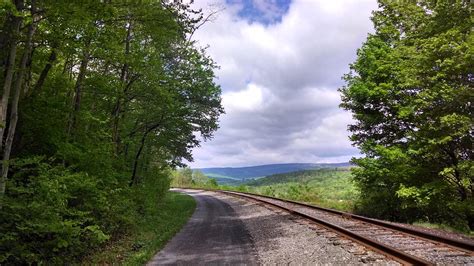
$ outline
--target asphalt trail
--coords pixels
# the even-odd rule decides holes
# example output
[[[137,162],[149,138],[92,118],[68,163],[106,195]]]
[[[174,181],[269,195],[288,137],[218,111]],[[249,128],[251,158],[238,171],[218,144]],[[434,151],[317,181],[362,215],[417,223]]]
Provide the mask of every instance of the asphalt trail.
[[[154,257],[147,265],[254,265],[258,264],[256,257],[256,252],[252,241],[243,223],[229,204],[211,195],[213,194],[208,192],[187,191],[183,190],[181,191],[194,197],[197,203],[196,210],[188,222],[178,234],[158,253]]]

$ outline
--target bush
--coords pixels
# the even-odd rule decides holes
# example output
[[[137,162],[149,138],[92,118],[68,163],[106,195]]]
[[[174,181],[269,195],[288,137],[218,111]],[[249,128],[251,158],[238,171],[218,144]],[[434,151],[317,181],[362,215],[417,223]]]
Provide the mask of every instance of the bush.
[[[3,207],[0,211],[0,264],[29,264],[41,262],[49,264],[62,264],[67,262],[78,261],[85,255],[104,243],[113,235],[127,231],[137,218],[155,208],[169,186],[169,181],[165,174],[154,174],[143,178],[140,184],[131,188],[121,185],[111,177],[101,179],[83,172],[72,172],[62,166],[52,166],[42,157],[34,157],[16,162],[12,168],[14,175],[8,180],[8,188]]]

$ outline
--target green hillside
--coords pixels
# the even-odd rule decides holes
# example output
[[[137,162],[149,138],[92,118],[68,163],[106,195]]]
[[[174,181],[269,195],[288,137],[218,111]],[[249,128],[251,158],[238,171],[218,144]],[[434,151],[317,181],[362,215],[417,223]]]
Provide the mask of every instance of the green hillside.
[[[325,168],[330,168],[347,167],[351,165],[347,163],[333,163],[335,164],[327,163],[296,163],[276,164],[262,165],[243,167],[233,167],[211,168],[194,169],[200,171],[210,178],[215,178],[219,184],[228,185],[237,185],[267,176],[298,171],[311,170]]]
[[[349,167],[341,168],[330,168],[313,170],[309,170],[273,175],[249,182],[242,189],[254,193],[283,198],[305,202],[325,207],[334,208],[347,211],[351,211],[359,194],[352,180],[351,172]]]
[[[280,183],[286,183],[290,182],[305,183],[317,181],[321,181],[325,179],[332,178],[341,175],[349,174],[350,168],[348,167],[338,167],[334,168],[327,168],[312,170],[305,170],[293,172],[270,175],[260,179],[247,182],[246,185],[253,186],[259,186],[272,185]]]
[[[239,181],[242,179],[230,176],[221,175],[219,174],[209,173],[204,175],[206,175],[206,176],[210,178],[221,179],[226,179],[239,180]]]

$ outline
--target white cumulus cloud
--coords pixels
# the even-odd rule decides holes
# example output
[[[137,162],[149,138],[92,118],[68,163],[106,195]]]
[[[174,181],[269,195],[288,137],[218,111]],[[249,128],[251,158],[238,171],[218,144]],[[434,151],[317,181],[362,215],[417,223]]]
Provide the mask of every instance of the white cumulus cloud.
[[[282,16],[275,23],[263,24],[241,14],[244,1],[202,0],[195,4],[205,10],[209,5],[225,7],[212,22],[206,24],[196,32],[194,37],[202,46],[209,45],[208,52],[221,67],[216,73],[223,90],[223,104],[227,113],[221,117],[220,127],[213,140],[204,143],[194,151],[195,162],[191,163],[191,167],[236,166],[292,162],[331,162],[346,161],[360,153],[353,147],[348,139],[347,125],[352,122],[351,115],[338,107],[340,100],[338,88],[343,85],[341,78],[349,70],[348,65],[355,60],[357,50],[372,30],[370,18],[371,11],[377,8],[376,0],[293,0],[285,12],[271,0],[253,1],[253,5],[272,16]]]

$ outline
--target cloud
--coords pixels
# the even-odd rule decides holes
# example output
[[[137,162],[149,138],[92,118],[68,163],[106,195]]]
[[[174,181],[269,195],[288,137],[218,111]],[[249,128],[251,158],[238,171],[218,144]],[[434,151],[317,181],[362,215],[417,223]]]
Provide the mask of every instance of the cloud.
[[[250,111],[255,111],[263,107],[264,102],[263,101],[264,88],[259,87],[254,84],[249,84],[245,89],[238,91],[224,93],[222,102],[227,112],[233,113],[241,111],[252,112]]]
[[[325,162],[346,161],[352,156],[359,154],[358,150],[352,147],[348,139],[347,125],[352,122],[350,114],[338,108],[340,97],[337,90],[342,84],[341,76],[348,72],[348,64],[355,60],[356,51],[373,27],[369,19],[371,11],[377,7],[375,0],[302,0],[289,2],[285,10],[276,0],[251,1],[257,13],[266,11],[277,17],[274,23],[259,22],[242,13],[249,1],[222,1],[197,1],[202,8],[211,3],[227,7],[213,22],[203,26],[194,36],[202,46],[209,44],[208,52],[221,67],[216,73],[218,77],[217,82],[223,87],[223,104],[227,113],[221,117],[220,128],[216,133],[214,140],[205,143],[194,151],[195,162],[190,165],[196,167],[253,165],[268,163],[301,162]]]

